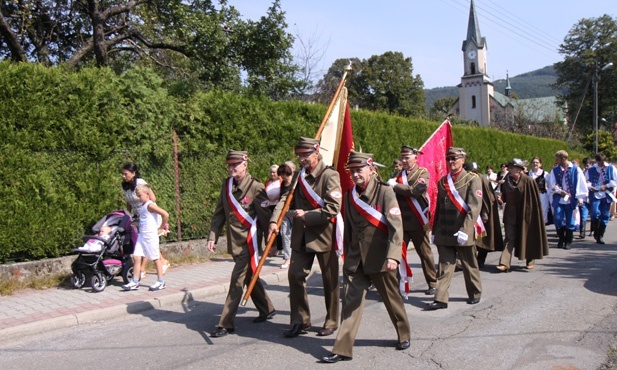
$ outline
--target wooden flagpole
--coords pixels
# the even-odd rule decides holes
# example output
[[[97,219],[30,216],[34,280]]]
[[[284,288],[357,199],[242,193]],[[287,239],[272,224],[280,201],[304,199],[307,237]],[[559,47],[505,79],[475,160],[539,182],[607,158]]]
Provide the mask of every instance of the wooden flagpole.
[[[270,250],[276,239],[277,235],[276,233],[272,233],[268,240],[257,267],[248,286],[247,290],[241,302],[241,306],[245,306],[259,278],[259,275],[266,260],[269,254]],[[342,78],[338,86],[334,96],[328,108],[315,136],[316,139],[319,139],[322,133],[343,88],[348,74],[351,69],[351,61],[350,64],[346,67]],[[285,216],[291,205],[298,180],[298,175],[296,175],[293,180],[292,185],[288,193],[286,200],[276,223],[278,231],[279,230]]]

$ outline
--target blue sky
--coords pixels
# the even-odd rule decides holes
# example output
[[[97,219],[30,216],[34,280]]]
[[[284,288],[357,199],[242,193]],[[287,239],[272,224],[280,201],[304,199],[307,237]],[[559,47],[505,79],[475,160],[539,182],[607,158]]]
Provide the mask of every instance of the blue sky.
[[[352,1],[338,0],[282,0],[281,5],[286,14],[289,32],[300,35],[303,40],[327,48],[319,64],[320,78],[336,59],[354,57],[364,59],[390,51],[397,51],[412,59],[415,74],[420,74],[427,88],[457,85],[463,72],[461,45],[466,36],[470,0],[360,0]],[[488,75],[492,80],[505,79],[507,71],[512,76],[538,69],[563,59],[557,50],[569,30],[582,18],[598,17],[604,14],[616,16],[617,5],[613,0],[474,0],[482,35],[486,37],[488,48]],[[272,0],[229,0],[230,4],[237,8],[245,18],[256,19],[265,14]]]

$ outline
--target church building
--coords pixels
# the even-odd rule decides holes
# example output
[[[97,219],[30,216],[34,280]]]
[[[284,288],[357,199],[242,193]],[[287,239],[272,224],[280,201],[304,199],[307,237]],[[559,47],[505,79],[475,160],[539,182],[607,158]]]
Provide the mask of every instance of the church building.
[[[487,67],[487,39],[481,35],[478,19],[473,0],[471,0],[466,39],[462,42],[464,73],[458,86],[458,98],[451,107],[450,112],[465,120],[477,122],[479,126],[488,127],[507,124],[514,121],[516,115],[519,119],[523,116],[531,123],[552,123],[557,120],[565,122],[565,109],[556,105],[556,97],[533,98],[527,99],[513,99],[510,95],[511,89],[509,75],[506,79],[505,94],[495,91],[493,83],[489,77]]]

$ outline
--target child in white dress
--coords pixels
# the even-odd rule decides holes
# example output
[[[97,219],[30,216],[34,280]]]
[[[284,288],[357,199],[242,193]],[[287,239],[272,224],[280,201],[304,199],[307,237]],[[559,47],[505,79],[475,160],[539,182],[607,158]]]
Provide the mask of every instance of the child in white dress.
[[[124,290],[137,290],[140,286],[138,278],[140,277],[141,269],[141,259],[146,256],[155,263],[158,279],[156,283],[148,288],[152,291],[165,289],[166,285],[163,278],[164,272],[160,254],[159,241],[159,235],[167,235],[166,227],[169,217],[168,212],[156,205],[150,198],[150,187],[146,184],[136,186],[136,194],[142,204],[139,213],[139,233],[134,252],[135,261],[134,266],[133,279],[129,283],[122,286]]]

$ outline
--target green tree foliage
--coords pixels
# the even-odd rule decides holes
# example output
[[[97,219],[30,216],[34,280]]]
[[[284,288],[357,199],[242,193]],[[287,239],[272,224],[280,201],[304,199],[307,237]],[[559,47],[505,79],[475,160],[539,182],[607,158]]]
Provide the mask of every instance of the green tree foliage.
[[[0,0],[0,59],[39,62],[48,66],[63,63],[73,67],[81,67],[89,65],[108,66],[121,73],[134,65],[156,68],[178,95],[187,95],[196,90],[216,88],[237,92],[242,86],[242,75],[246,75],[246,85],[249,90],[276,99],[285,98],[296,91],[299,83],[294,77],[296,68],[292,63],[290,52],[294,37],[285,31],[286,26],[284,14],[280,6],[280,0],[274,0],[266,15],[258,21],[244,20],[239,11],[224,0],[114,0],[102,2],[98,0],[81,0],[69,2]]]
[[[563,94],[562,99],[568,103],[571,122],[578,109],[582,105],[581,113],[575,125],[588,132],[593,126],[593,104],[594,100],[593,81],[596,72],[599,79],[598,87],[599,113],[601,118],[606,111],[614,111],[617,104],[617,90],[613,89],[617,82],[617,68],[614,67],[603,71],[600,70],[610,62],[617,63],[617,20],[609,15],[604,15],[597,18],[583,18],[571,28],[560,47],[560,53],[564,56],[564,60],[555,64],[555,68],[558,76],[555,86],[560,89],[567,88],[567,92]]]
[[[613,136],[610,132],[601,130],[598,133],[598,152],[604,153],[613,164],[617,161],[617,148],[614,144],[614,140]],[[589,133],[585,138],[584,147],[588,152],[593,153],[595,141],[595,137],[594,133]]]
[[[348,79],[349,97],[350,105],[374,111],[382,111],[392,114],[410,117],[425,116],[423,81],[419,75],[413,76],[412,58],[405,58],[401,52],[387,52],[381,55],[375,55],[366,60],[361,61],[357,58],[336,60],[325,76],[318,84],[318,88],[325,93],[320,94],[321,102],[328,101],[322,97],[331,96],[341,78],[348,61],[352,61],[352,72]]]
[[[433,119],[439,120],[439,118],[443,118],[450,114],[450,110],[454,103],[457,99],[457,97],[453,96],[451,97],[441,98],[436,100],[430,110],[430,117],[435,118]]]

